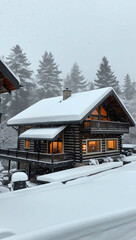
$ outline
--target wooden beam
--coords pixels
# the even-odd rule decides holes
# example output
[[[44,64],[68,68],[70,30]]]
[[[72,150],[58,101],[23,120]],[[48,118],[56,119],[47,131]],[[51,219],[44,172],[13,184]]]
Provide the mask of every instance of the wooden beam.
[[[28,174],[28,178],[30,181],[31,173],[31,164],[29,164]]]
[[[8,166],[8,171],[10,171],[11,163],[11,161],[9,159]]]

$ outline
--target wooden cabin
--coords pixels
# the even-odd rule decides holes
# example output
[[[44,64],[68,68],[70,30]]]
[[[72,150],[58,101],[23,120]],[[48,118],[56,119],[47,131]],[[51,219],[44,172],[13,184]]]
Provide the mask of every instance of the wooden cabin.
[[[0,156],[13,160],[18,162],[18,168],[26,168],[29,172],[29,176],[33,171],[36,175],[38,168],[38,173],[51,172],[72,167],[76,162],[84,164],[90,160],[88,159],[97,158],[100,162],[102,158],[109,156],[115,159],[120,155],[121,147],[121,138],[124,133],[129,133],[129,127],[135,127],[135,122],[130,114],[113,89],[108,87],[108,88],[99,89],[80,93],[71,94],[71,91],[67,89],[63,91],[63,96],[45,99],[38,102],[17,115],[8,121],[8,125],[14,127],[18,133],[17,149],[11,149],[7,150],[3,149],[0,150]]]

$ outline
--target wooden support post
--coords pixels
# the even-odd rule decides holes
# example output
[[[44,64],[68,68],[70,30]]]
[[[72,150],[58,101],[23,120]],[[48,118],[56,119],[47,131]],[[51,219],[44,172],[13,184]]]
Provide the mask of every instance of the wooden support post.
[[[55,171],[54,170],[54,165],[53,167],[54,159],[54,154],[52,152],[51,161],[51,172]]]
[[[31,174],[31,164],[29,164],[28,177],[29,181],[30,180]]]
[[[74,142],[74,162],[75,160],[75,140],[76,142],[75,135],[75,131],[73,130]]]
[[[101,109],[99,105],[98,110],[98,120],[101,120]]]
[[[10,171],[11,163],[11,161],[9,159],[8,166],[8,171]]]
[[[0,92],[2,92],[3,86],[3,78],[4,77],[0,76]]]
[[[17,168],[19,171],[20,167],[20,162],[17,162]]]
[[[26,160],[28,157],[28,150],[26,153]]]
[[[19,139],[20,131],[20,127],[18,127],[17,134],[18,132],[17,145],[17,150],[19,150]]]
[[[16,149],[16,158],[18,155],[18,151]]]

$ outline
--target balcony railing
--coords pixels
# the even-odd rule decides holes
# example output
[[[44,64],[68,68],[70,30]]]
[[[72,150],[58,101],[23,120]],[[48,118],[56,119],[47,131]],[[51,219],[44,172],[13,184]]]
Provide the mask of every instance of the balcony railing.
[[[119,122],[108,121],[94,120],[86,120],[84,123],[84,130],[97,131],[103,131],[101,130],[105,131],[109,130],[114,131],[116,130],[117,132],[117,130],[121,132],[127,132],[125,133],[129,132],[129,123]]]
[[[34,152],[26,151],[22,151],[14,149],[0,149],[0,156],[3,157],[7,156],[8,158],[12,158],[13,160],[22,159],[30,161],[37,161],[41,163],[44,162],[42,163],[46,162],[52,164],[59,162],[62,162],[72,160],[74,161],[74,154],[73,152],[65,153],[50,154],[46,153]]]

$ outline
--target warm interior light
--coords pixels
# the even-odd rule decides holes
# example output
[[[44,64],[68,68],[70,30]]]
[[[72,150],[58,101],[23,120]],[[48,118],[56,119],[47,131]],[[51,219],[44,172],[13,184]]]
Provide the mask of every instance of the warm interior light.
[[[107,140],[107,150],[116,150],[117,148],[117,140]]]
[[[51,141],[50,146],[50,154],[55,153],[62,153],[62,142],[58,142],[56,141],[52,143]]]
[[[82,149],[83,147],[83,151],[86,151],[86,144],[83,144]]]
[[[25,143],[25,148],[28,148],[26,149],[30,148],[30,141],[26,140]]]

